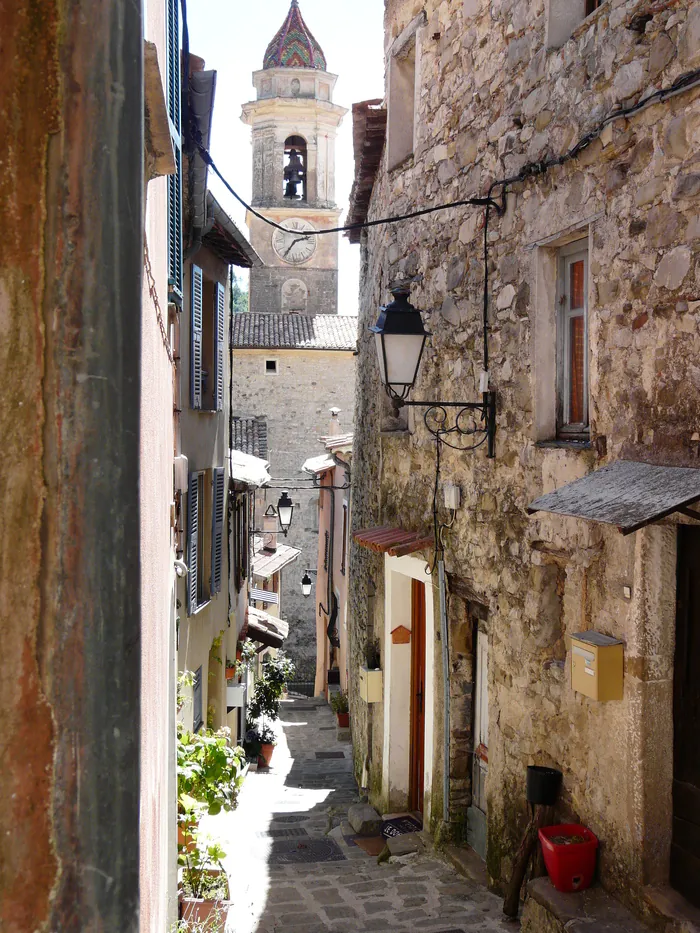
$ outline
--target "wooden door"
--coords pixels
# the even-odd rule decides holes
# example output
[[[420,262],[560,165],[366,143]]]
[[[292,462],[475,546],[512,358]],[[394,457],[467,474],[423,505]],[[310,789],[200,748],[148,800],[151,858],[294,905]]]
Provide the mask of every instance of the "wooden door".
[[[674,748],[673,821],[670,875],[671,885],[694,905],[700,906],[700,528],[680,525],[678,534],[676,641],[674,671]]]
[[[410,765],[409,800],[411,809],[423,812],[424,782],[425,698],[425,585],[420,581],[412,580],[411,671],[411,698],[410,721],[411,734],[410,747]]]

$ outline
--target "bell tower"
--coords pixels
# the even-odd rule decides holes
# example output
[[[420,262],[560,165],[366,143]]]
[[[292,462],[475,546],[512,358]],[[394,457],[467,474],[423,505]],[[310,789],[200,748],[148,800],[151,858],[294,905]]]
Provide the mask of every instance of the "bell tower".
[[[338,234],[303,238],[305,230],[338,227],[340,212],[335,204],[335,143],[337,130],[347,110],[333,103],[332,96],[337,77],[327,71],[324,53],[303,20],[297,0],[292,0],[286,19],[266,50],[262,69],[252,74],[257,98],[243,106],[242,120],[252,127],[253,175],[252,206],[266,217],[294,232],[278,231],[250,213],[246,216],[251,242],[265,264],[250,271],[250,312],[292,312],[310,314],[337,313],[338,269]]]

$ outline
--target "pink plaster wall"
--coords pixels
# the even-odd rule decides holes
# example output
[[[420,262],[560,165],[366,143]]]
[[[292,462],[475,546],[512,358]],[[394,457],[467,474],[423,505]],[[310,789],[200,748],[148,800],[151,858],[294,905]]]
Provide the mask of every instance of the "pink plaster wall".
[[[142,331],[141,433],[140,484],[142,579],[141,792],[140,834],[140,930],[144,933],[163,933],[176,915],[176,871],[174,785],[174,610],[174,552],[170,523],[170,504],[173,497],[173,374],[154,306],[144,276]],[[164,322],[167,328],[167,222],[166,178],[155,178],[147,185],[146,238]],[[148,3],[145,36],[157,46],[161,77],[165,78],[164,27],[164,5],[159,3]]]

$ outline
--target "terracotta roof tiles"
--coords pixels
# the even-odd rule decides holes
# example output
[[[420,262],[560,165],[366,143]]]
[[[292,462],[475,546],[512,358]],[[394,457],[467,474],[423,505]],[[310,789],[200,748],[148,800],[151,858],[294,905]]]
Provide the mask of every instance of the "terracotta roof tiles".
[[[296,349],[319,350],[352,350],[356,349],[358,319],[352,316],[326,315],[308,315],[284,313],[242,313],[233,316],[232,345],[233,349]]]

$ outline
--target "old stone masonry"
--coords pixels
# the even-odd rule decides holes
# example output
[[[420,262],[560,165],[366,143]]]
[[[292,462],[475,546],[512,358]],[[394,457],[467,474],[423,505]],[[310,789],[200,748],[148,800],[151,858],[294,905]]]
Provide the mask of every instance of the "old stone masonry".
[[[345,817],[350,806],[359,800],[352,770],[351,746],[337,740],[335,720],[326,702],[299,698],[283,704],[280,735],[270,770],[248,774],[237,809],[212,821],[210,827],[229,854],[224,865],[230,877],[231,897],[226,933],[376,933],[414,933],[491,933],[514,929],[501,919],[501,901],[482,886],[464,879],[451,867],[425,851],[382,863],[357,845]]]

